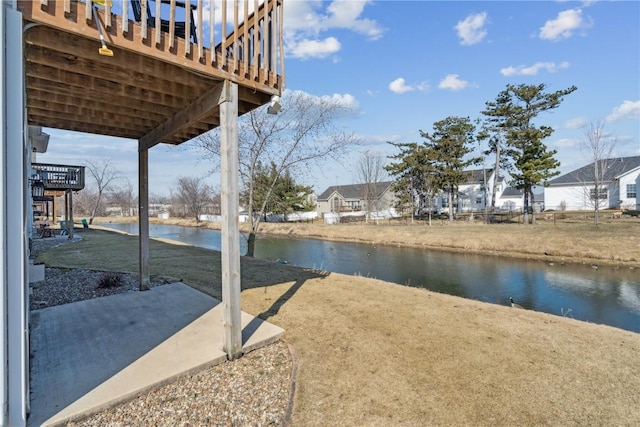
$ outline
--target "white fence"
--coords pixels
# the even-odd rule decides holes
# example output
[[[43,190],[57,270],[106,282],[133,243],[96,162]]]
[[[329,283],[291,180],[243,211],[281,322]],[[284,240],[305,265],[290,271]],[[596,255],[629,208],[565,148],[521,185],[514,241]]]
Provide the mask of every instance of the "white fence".
[[[287,215],[281,214],[268,214],[262,219],[266,222],[303,222],[312,221],[318,217],[318,213],[314,211],[312,212],[295,212]],[[200,221],[221,222],[222,219],[220,215],[206,215],[204,214],[199,216]],[[248,213],[239,213],[239,222],[243,223],[248,221]]]
[[[333,213],[326,213],[323,215],[324,223],[327,224],[338,224],[342,222],[342,218],[357,217],[366,217],[367,213],[364,211],[357,211],[355,212]],[[401,216],[394,208],[390,208],[390,209],[378,211],[371,212],[369,219],[374,222],[377,222],[378,220],[385,219],[397,218]]]

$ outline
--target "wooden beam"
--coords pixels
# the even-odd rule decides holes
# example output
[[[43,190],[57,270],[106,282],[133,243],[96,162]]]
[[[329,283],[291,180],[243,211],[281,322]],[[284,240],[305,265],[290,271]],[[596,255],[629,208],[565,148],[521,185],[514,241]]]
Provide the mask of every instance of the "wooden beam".
[[[97,49],[92,48],[88,51],[78,50],[72,54],[58,50],[58,43],[50,42],[49,46],[41,45],[28,45],[25,50],[25,57],[28,65],[37,64],[52,67],[73,74],[87,75],[122,84],[127,84],[146,89],[180,94],[186,98],[193,98],[209,87],[214,79],[187,74],[184,69],[157,62],[142,60],[134,55],[126,53],[118,55],[116,60],[112,60],[116,56],[93,58],[89,56],[96,53]]]
[[[121,114],[126,108],[128,116],[138,117],[160,121],[167,115],[173,114],[176,109],[158,103],[148,102],[138,98],[112,95],[109,96],[101,95],[101,110],[110,112],[118,110]],[[69,91],[62,91],[51,82],[41,81],[35,81],[39,79],[33,79],[29,85],[28,96],[30,101],[36,101],[39,105],[40,101],[47,101],[56,103],[69,104],[79,107],[96,108],[95,94],[88,92],[81,92],[69,93]]]
[[[139,221],[139,291],[149,290],[150,286],[150,274],[149,239],[149,230],[148,203],[149,199],[148,188],[148,150],[140,148],[139,142],[138,159],[138,187],[139,209],[138,213]]]
[[[80,132],[135,139],[138,134],[139,136],[139,130],[127,130],[120,127],[106,126],[108,125],[98,126],[94,125],[96,124],[77,122],[53,117],[48,114],[38,111],[33,112],[29,111],[27,114],[28,123],[40,126],[65,130],[72,130]]]
[[[26,73],[27,79],[27,90],[34,89],[65,94],[71,97],[85,98],[90,95],[96,103],[97,98],[102,103],[109,103],[115,98],[119,98],[125,102],[130,101],[130,105],[141,103],[151,108],[158,106],[162,107],[156,112],[161,111],[163,107],[169,108],[174,112],[188,104],[192,99],[180,97],[178,93],[174,96],[170,93],[159,92],[130,85],[122,85],[95,77],[69,73],[63,73],[51,67],[38,66],[38,71],[30,67]]]
[[[241,286],[240,277],[239,224],[238,200],[239,195],[238,184],[238,173],[239,159],[237,117],[238,119],[238,88],[236,84],[226,80],[220,106],[221,136],[221,208],[222,217],[221,242],[221,269],[223,314],[225,334],[225,341],[224,348],[230,361],[242,356],[241,302],[240,297]]]
[[[185,48],[185,44],[179,43],[174,46],[169,46],[170,37],[164,37],[159,45],[150,41],[147,36],[147,29],[143,29],[141,24],[127,22],[128,32],[122,32],[123,20],[121,16],[114,15],[115,23],[106,32],[105,36],[107,44],[114,52],[113,60],[124,51],[134,52],[134,57],[156,59],[162,62],[169,63],[221,80],[228,79],[253,89],[273,95],[281,92],[278,87],[270,87],[261,82],[243,78],[247,71],[239,67],[238,74],[232,72],[225,67],[219,67],[211,49],[205,49],[205,57],[210,53],[211,61],[201,61],[198,55],[190,55]],[[46,24],[32,29],[25,34],[25,40],[28,44],[32,35],[40,32],[45,34],[44,39],[54,43],[66,34],[72,36],[72,42],[64,44],[57,50],[65,51],[72,45],[74,53],[79,49],[90,49],[98,61],[98,43],[99,37],[97,28],[86,24],[87,20],[92,21],[86,12],[86,7],[78,7],[78,3],[73,2],[69,16],[65,16],[62,1],[52,2],[43,10],[30,1],[18,1],[18,8],[23,14],[25,20]],[[226,62],[225,45],[233,43],[234,34],[222,34],[223,43],[221,59]],[[266,0],[259,9],[273,8],[274,0]],[[227,9],[227,0],[223,0],[223,9]],[[223,25],[226,31],[226,19],[222,19]],[[145,0],[142,5],[149,6]],[[133,63],[131,69],[137,68]],[[238,23],[240,28],[244,24]],[[250,17],[250,21],[256,18]],[[237,31],[243,31],[238,27]],[[259,15],[254,12],[255,17]]]
[[[43,114],[50,110],[50,117],[56,117],[64,120],[65,115],[82,116],[89,123],[98,124],[111,122],[120,124],[125,128],[152,128],[159,120],[154,121],[144,117],[137,117],[134,115],[128,115],[123,111],[119,112],[102,110],[95,106],[87,107],[79,107],[74,105],[57,103],[50,101],[40,101],[33,104],[31,108],[35,112],[39,111]]]
[[[142,137],[140,140],[140,145],[142,149],[148,149],[161,142],[165,138],[182,128],[199,120],[203,117],[211,113],[220,104],[223,86],[223,82],[215,86],[191,104]],[[236,110],[237,108],[237,85],[236,87]]]

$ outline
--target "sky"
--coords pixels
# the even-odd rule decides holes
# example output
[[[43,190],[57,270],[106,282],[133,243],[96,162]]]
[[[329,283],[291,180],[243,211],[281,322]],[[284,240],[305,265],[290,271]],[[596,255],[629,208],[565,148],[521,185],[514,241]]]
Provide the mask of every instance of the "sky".
[[[329,186],[357,183],[356,166],[365,150],[385,158],[398,152],[389,142],[421,142],[420,131],[431,132],[434,123],[450,116],[481,118],[486,102],[493,101],[508,84],[545,84],[549,93],[575,86],[579,89],[566,97],[557,109],[540,114],[534,124],[550,126],[556,131],[543,142],[555,151],[563,174],[589,163],[589,157],[581,148],[585,125],[601,121],[607,138],[615,139],[614,156],[640,156],[640,1],[448,1],[284,0],[286,90],[300,90],[315,96],[336,96],[352,104],[355,112],[336,123],[343,130],[355,133],[361,142],[341,164],[334,161],[316,162],[302,183],[312,186],[318,195]],[[136,188],[137,184],[137,141],[46,128],[51,136],[47,153],[38,155],[37,162],[79,165],[107,160]],[[187,143],[176,147],[160,144],[149,151],[150,194],[167,196],[179,177],[207,176],[207,182],[217,188],[219,177],[202,153]]]

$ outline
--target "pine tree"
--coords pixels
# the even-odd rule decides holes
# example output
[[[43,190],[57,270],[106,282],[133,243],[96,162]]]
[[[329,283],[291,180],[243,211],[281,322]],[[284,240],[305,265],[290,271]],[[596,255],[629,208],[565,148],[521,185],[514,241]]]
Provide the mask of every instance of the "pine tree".
[[[388,143],[400,149],[400,153],[388,157],[397,161],[386,165],[384,169],[397,179],[392,185],[392,189],[396,195],[396,208],[402,211],[407,208],[411,208],[412,216],[418,211],[418,213],[426,207],[430,215],[432,211],[432,201],[434,196],[437,191],[434,180],[434,171],[432,163],[428,158],[425,146],[414,142],[410,143]]]
[[[457,193],[458,186],[466,180],[465,170],[468,166],[479,162],[479,158],[468,158],[467,155],[474,151],[471,147],[475,139],[475,126],[468,117],[461,117],[452,116],[434,123],[433,127],[434,131],[430,134],[420,131],[422,137],[426,139],[425,145],[428,159],[432,162],[435,173],[434,179],[437,187],[447,192],[449,201],[449,220],[453,221],[454,211],[454,198]]]
[[[533,186],[541,184],[545,185],[549,179],[560,174],[556,170],[560,164],[554,157],[557,152],[549,149],[542,141],[553,133],[554,129],[547,126],[536,126],[532,121],[541,113],[558,107],[565,96],[577,90],[576,86],[550,93],[545,93],[546,86],[542,84],[536,85],[508,85],[504,91],[500,92],[495,101],[486,103],[487,109],[482,113],[492,118],[496,127],[503,131],[507,147],[504,154],[510,158],[511,175],[513,179],[512,184],[515,188],[524,191],[524,222],[528,224],[528,216],[530,209],[530,204],[533,200]]]

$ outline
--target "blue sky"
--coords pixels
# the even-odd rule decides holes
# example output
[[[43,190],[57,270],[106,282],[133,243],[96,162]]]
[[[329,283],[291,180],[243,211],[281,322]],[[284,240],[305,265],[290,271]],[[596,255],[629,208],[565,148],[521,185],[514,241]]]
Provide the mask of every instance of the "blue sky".
[[[614,156],[640,155],[640,2],[632,1],[534,1],[530,2],[472,1],[315,1],[285,0],[286,89],[305,91],[316,96],[337,94],[353,103],[355,114],[340,121],[340,127],[358,134],[362,143],[342,165],[332,162],[318,163],[304,182],[320,193],[328,186],[357,182],[353,172],[362,152],[369,150],[385,156],[396,152],[387,142],[420,142],[419,130],[430,131],[434,122],[453,115],[480,118],[486,102],[494,100],[507,84],[546,84],[550,92],[576,85],[579,90],[567,96],[559,108],[539,116],[535,123],[551,126],[556,132],[544,142],[558,152],[562,174],[588,163],[588,157],[579,149],[585,123],[605,120],[605,132],[617,141]],[[51,136],[48,153],[38,156],[38,162],[83,164],[85,160],[111,159],[114,165],[133,185],[137,185],[137,141],[45,129]],[[179,176],[203,176],[212,167],[201,159],[201,153],[186,146],[172,147],[161,145],[150,150],[150,193],[167,195]],[[216,187],[219,179],[217,173],[207,179]]]

